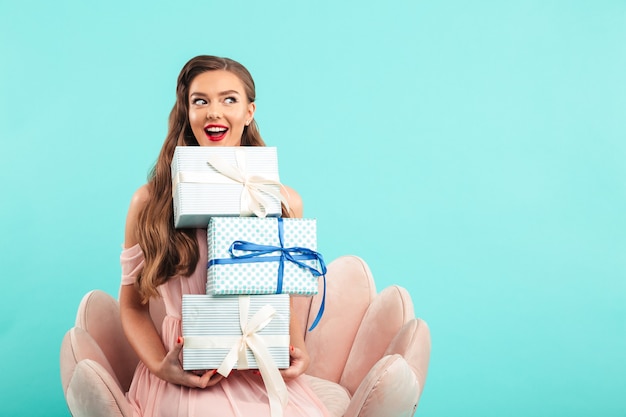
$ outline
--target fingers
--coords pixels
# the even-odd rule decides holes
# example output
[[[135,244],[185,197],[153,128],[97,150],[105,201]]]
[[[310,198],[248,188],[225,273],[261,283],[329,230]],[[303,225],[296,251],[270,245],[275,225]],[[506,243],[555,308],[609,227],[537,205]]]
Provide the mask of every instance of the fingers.
[[[209,377],[208,381],[205,387],[210,387],[215,385],[221,381],[224,377],[222,375],[218,374],[217,375],[217,370],[212,370],[214,371],[209,371],[204,375],[206,376],[208,375]]]
[[[180,353],[184,345],[184,338],[179,336],[172,348],[167,354],[165,360],[173,370],[180,377],[174,378],[179,380],[179,384],[182,385],[194,388],[204,388],[212,386],[216,384],[223,379],[222,375],[217,374],[217,370],[208,370],[204,371],[198,370],[185,371],[180,362]]]
[[[301,362],[293,362],[289,368],[280,370],[281,376],[282,374],[283,379],[288,380],[290,380],[296,378],[302,374],[304,373],[304,367],[303,367]]]
[[[172,348],[166,355],[166,359],[171,361],[173,357],[178,363],[179,359],[178,361],[179,356],[184,344],[184,340],[182,337],[178,337],[177,341],[176,342]]]
[[[299,376],[305,372],[307,366],[305,362],[301,360],[292,360],[291,364],[290,364],[289,368],[284,369],[280,370],[280,372],[284,379],[293,379]]]
[[[193,377],[196,388],[204,388],[211,387],[216,384],[222,380],[223,376],[218,374],[216,370],[211,370],[205,372],[202,376],[194,375]]]
[[[291,359],[289,368],[280,370],[281,375],[287,380],[296,378],[305,372],[308,365],[308,357],[303,350],[299,348],[294,346],[290,346],[290,351],[289,351]]]
[[[217,370],[206,370],[202,375],[198,375],[192,372],[185,372],[188,379],[188,386],[199,388],[205,388],[210,387],[216,384],[222,380],[224,376],[217,374]]]
[[[292,379],[296,377],[295,373],[296,373],[292,366],[288,367],[290,368],[280,370],[280,374],[282,375],[283,379],[288,380]]]
[[[301,349],[296,347],[292,345],[290,345],[289,349],[290,349],[289,353],[291,358],[297,359],[301,357],[302,356],[302,352]]]

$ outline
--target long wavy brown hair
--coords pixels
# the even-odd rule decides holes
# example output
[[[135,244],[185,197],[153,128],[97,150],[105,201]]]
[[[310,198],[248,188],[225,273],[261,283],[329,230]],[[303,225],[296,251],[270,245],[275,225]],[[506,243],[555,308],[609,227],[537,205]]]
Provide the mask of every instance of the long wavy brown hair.
[[[227,58],[203,55],[193,58],[185,64],[179,75],[176,90],[176,101],[169,116],[168,133],[157,160],[148,177],[149,199],[143,211],[139,214],[137,235],[139,244],[144,253],[145,259],[144,267],[137,279],[138,290],[145,303],[152,296],[158,295],[156,288],[175,275],[189,276],[193,273],[199,260],[199,251],[195,229],[175,229],[173,217],[172,184],[170,168],[176,146],[199,146],[190,127],[188,116],[189,104],[189,86],[196,76],[207,71],[226,70],[236,75],[243,83],[248,102],[255,102],[255,84],[248,70],[238,62]],[[266,146],[253,119],[249,126],[245,127],[241,139],[241,146]]]

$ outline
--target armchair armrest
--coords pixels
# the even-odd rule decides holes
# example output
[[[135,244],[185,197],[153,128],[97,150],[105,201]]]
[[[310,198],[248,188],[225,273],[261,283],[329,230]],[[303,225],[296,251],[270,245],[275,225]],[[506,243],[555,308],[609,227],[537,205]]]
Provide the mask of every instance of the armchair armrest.
[[[61,379],[64,392],[67,392],[69,385],[75,374],[76,368],[81,361],[88,359],[98,363],[102,369],[110,375],[113,381],[117,384],[120,390],[121,386],[115,375],[113,369],[106,356],[97,343],[88,332],[79,327],[72,327],[65,335],[61,344],[60,359]]]
[[[343,417],[409,417],[414,415],[418,403],[421,390],[417,378],[409,364],[400,356],[400,355],[399,354],[383,356],[367,374],[355,392]]]
[[[417,318],[411,320],[404,325],[392,341],[384,355],[400,354],[412,368],[417,376],[420,389],[420,395],[425,385],[430,358],[431,346],[431,337],[429,328],[426,322],[421,319]]]
[[[132,410],[130,404],[118,384],[109,373],[97,361],[86,359],[79,362],[76,366],[66,392],[66,400],[73,417],[132,417]]]

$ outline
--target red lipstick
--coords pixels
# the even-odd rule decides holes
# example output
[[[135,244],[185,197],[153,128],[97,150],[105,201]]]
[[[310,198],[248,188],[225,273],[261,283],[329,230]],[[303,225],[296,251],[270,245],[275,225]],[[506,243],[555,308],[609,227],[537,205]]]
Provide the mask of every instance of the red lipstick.
[[[205,134],[210,141],[219,141],[223,140],[226,135],[228,131],[228,127],[218,124],[209,124],[204,127]]]

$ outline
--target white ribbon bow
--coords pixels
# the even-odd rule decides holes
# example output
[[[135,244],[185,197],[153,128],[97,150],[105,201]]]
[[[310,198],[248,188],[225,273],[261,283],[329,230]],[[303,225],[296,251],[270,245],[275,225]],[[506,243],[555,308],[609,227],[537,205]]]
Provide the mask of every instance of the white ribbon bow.
[[[236,165],[231,165],[217,155],[213,155],[209,157],[207,162],[217,171],[227,177],[243,185],[243,190],[241,196],[241,214],[248,212],[252,212],[258,217],[266,217],[267,213],[266,208],[270,202],[267,195],[268,194],[279,200],[289,211],[289,206],[286,198],[277,190],[269,185],[278,185],[282,187],[282,183],[255,175],[249,175],[246,169],[245,152],[241,149],[236,149],[235,152]]]

